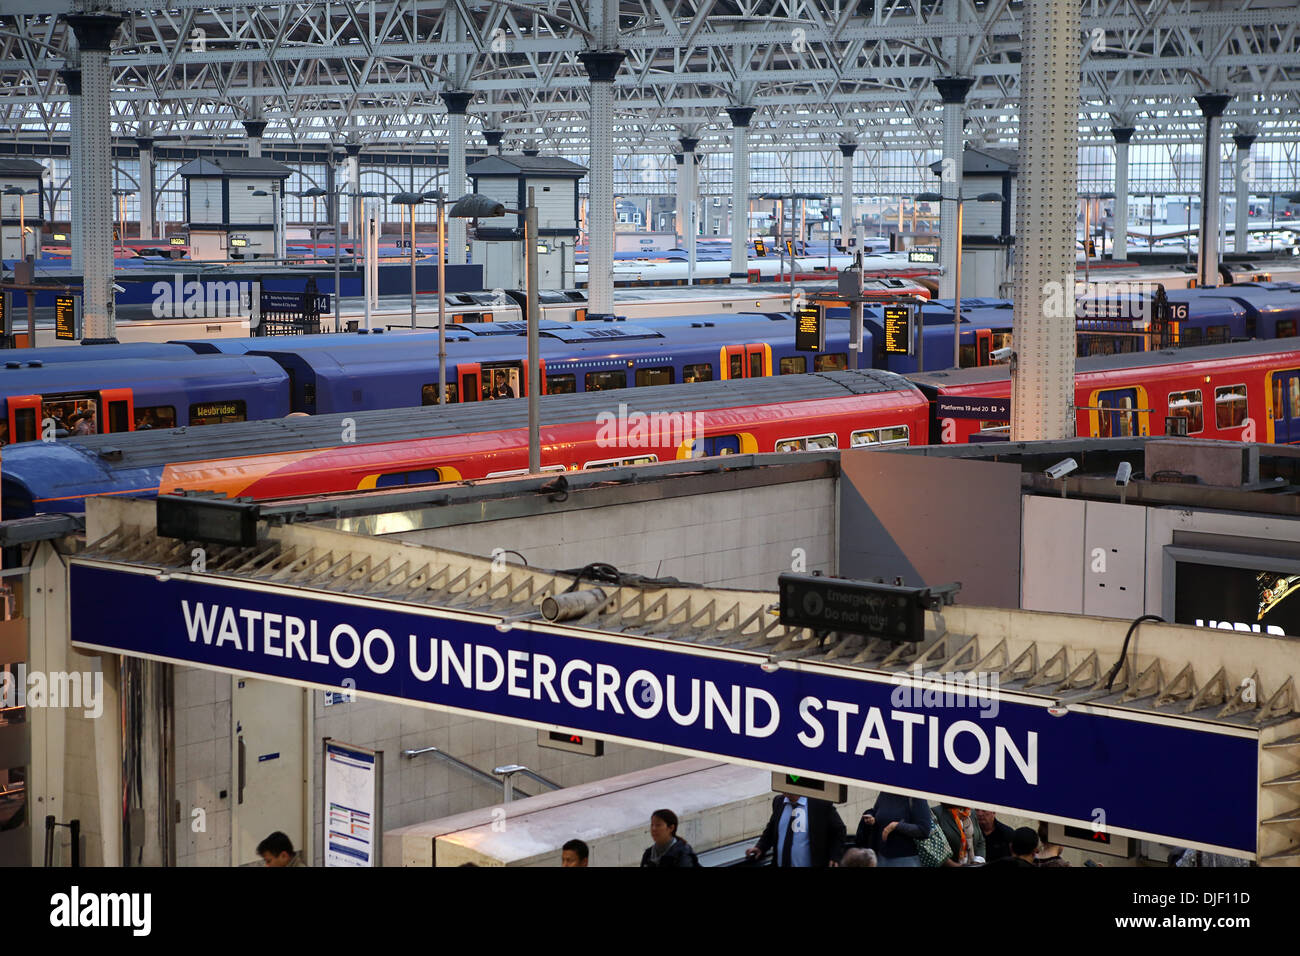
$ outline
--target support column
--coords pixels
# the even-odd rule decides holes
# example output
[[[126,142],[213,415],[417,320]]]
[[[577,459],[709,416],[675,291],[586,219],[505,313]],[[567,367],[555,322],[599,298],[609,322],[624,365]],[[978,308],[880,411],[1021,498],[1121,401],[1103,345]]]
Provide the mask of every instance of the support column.
[[[261,158],[261,142],[267,122],[260,119],[242,120],[247,136],[248,157]]]
[[[613,83],[626,53],[620,49],[587,50],[577,55],[588,73],[590,97],[588,243],[588,316],[613,314],[614,191],[613,178]]]
[[[943,155],[940,178],[940,193],[945,200],[941,203],[940,244],[942,271],[939,283],[939,299],[955,299],[958,267],[958,212],[956,200],[961,197],[964,160],[964,101],[973,82],[973,78],[947,77],[933,80],[943,102],[942,132],[943,138]]]
[[[448,111],[448,201],[453,203],[468,192],[466,177],[466,110],[472,94],[465,90],[443,91],[441,97]],[[466,223],[465,219],[449,218],[446,225],[448,251],[446,261],[450,265],[460,265],[466,263]]]
[[[154,197],[153,138],[146,136],[140,136],[135,140],[139,151],[139,226],[141,238],[148,238],[153,236],[155,230],[154,215]]]
[[[72,275],[81,275],[84,269],[84,221],[80,204],[84,194],[81,180],[82,172],[82,74],[79,66],[58,71],[68,91],[70,102],[69,129],[70,142],[69,209],[70,270]]]
[[[1128,197],[1129,143],[1135,131],[1133,127],[1114,127],[1111,131],[1115,141],[1115,160],[1112,253],[1112,261],[1127,261],[1127,209]]]
[[[678,248],[684,249],[686,245],[686,236],[687,232],[685,206],[687,168],[684,154],[676,152],[673,156],[677,168],[675,183],[675,212],[674,216],[675,230],[678,235]]]
[[[846,253],[849,252],[853,226],[856,217],[854,212],[853,159],[857,144],[849,142],[840,142],[839,147],[842,157],[841,182],[841,243]]]
[[[1020,87],[1019,181],[1016,230],[1017,262],[1014,285],[1015,359],[1012,365],[1012,441],[1057,440],[1075,436],[1074,384],[1075,362],[1074,291],[1078,129],[1080,8],[1076,0],[1036,0],[1025,7]]]
[[[344,148],[348,183],[349,201],[348,206],[349,212],[348,235],[354,248],[353,255],[354,259],[361,255],[362,219],[362,200],[358,194],[362,191],[360,181],[360,159],[361,145],[357,143],[345,143]]]
[[[1201,189],[1200,238],[1198,264],[1198,284],[1202,287],[1214,287],[1220,283],[1219,268],[1219,236],[1221,189],[1221,117],[1232,97],[1226,94],[1207,93],[1194,97],[1205,118],[1205,130],[1203,142]]]
[[[1235,181],[1234,249],[1237,254],[1249,254],[1249,209],[1250,189],[1253,178],[1253,172],[1250,160],[1250,152],[1256,138],[1255,134],[1242,132],[1234,135],[1233,139],[1236,148]]]
[[[683,154],[682,181],[682,218],[684,243],[688,258],[688,281],[693,281],[695,264],[698,232],[698,158],[695,152],[699,142],[698,137],[684,136],[679,138]]]
[[[84,342],[115,342],[115,327],[113,281],[113,224],[111,112],[111,80],[109,58],[113,39],[122,20],[120,16],[104,14],[67,15],[67,21],[75,32],[80,52],[82,81],[80,164],[83,198],[80,204],[83,227],[83,290]]]
[[[748,209],[749,175],[748,129],[756,108],[745,106],[727,107],[727,113],[732,123],[732,152],[733,184],[731,206],[731,256],[730,277],[733,282],[747,282],[748,248]]]
[[[503,130],[484,129],[483,134],[484,138],[489,149],[495,148],[498,155],[501,155],[502,151]]]

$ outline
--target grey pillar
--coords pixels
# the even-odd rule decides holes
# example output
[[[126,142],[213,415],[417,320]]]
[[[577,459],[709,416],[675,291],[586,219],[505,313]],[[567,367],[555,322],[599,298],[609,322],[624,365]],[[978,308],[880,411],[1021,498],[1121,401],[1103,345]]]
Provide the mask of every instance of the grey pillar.
[[[348,235],[354,248],[353,255],[354,259],[360,256],[362,247],[362,200],[358,194],[362,191],[360,180],[360,159],[361,145],[357,143],[346,143],[344,147],[348,182],[349,202],[348,206],[349,212]]]
[[[841,181],[841,243],[846,253],[850,251],[850,239],[855,218],[853,209],[854,197],[853,170],[853,157],[857,147],[856,143],[843,142],[838,145],[842,156]]]
[[[939,284],[939,299],[955,299],[958,268],[957,200],[961,195],[964,161],[964,101],[973,82],[973,78],[947,77],[933,80],[943,102],[942,132],[943,136],[943,159],[941,165],[940,192],[945,201],[941,203],[940,242],[942,269]]]
[[[153,138],[142,136],[135,139],[139,152],[139,226],[141,238],[152,237],[155,230],[154,215],[154,197]]]
[[[80,204],[84,195],[81,179],[82,173],[82,149],[81,145],[82,115],[82,72],[78,67],[61,70],[59,74],[68,90],[70,103],[69,130],[70,135],[69,216],[70,270],[72,275],[81,275],[84,269],[84,222]]]
[[[683,165],[680,172],[683,183],[681,218],[684,224],[683,233],[688,258],[690,279],[693,279],[695,250],[697,245],[698,223],[697,215],[693,215],[697,203],[698,159],[695,151],[699,141],[698,137],[684,136],[679,138],[683,157]]]
[[[1250,152],[1256,137],[1254,133],[1237,133],[1233,138],[1236,149],[1235,182],[1234,248],[1237,254],[1249,254],[1249,209],[1250,189],[1253,176],[1253,172],[1250,161]]]
[[[267,122],[260,119],[242,120],[248,140],[248,157],[253,158],[261,158],[261,143]]]
[[[1080,9],[1077,0],[1035,0],[1025,6],[1020,86],[1019,175],[1014,302],[1016,364],[1012,366],[1012,441],[1067,439],[1075,435],[1074,383],[1075,370],[1074,276],[1076,259],[1076,235]]]
[[[448,188],[447,195],[450,202],[454,202],[468,192],[466,176],[466,111],[472,94],[462,90],[443,91],[440,95],[448,111]],[[466,264],[466,223],[465,219],[449,218],[446,225],[448,251],[446,261],[450,265]]]
[[[1135,131],[1133,127],[1116,127],[1111,130],[1115,143],[1115,158],[1112,257],[1112,261],[1125,261],[1127,257],[1127,221],[1129,150],[1129,143]]]
[[[80,206],[83,228],[83,290],[84,342],[115,342],[115,329],[113,281],[113,224],[111,112],[111,79],[109,59],[113,39],[122,21],[121,16],[105,14],[67,15],[78,42],[82,80],[81,107],[80,180],[83,196]]]
[[[614,191],[613,176],[613,82],[627,53],[620,49],[587,50],[578,55],[588,75],[590,97],[588,243],[588,315],[613,314]]]
[[[733,176],[731,228],[731,256],[730,277],[734,283],[747,281],[748,249],[748,209],[749,177],[748,130],[755,108],[747,106],[727,107],[727,113],[732,123],[732,154]]]
[[[1198,282],[1201,287],[1212,287],[1219,285],[1219,236],[1221,189],[1221,131],[1222,115],[1232,97],[1226,94],[1206,93],[1194,98],[1205,119],[1201,189],[1200,242],[1198,264]]]
[[[677,168],[675,183],[675,212],[674,216],[675,230],[678,234],[679,248],[685,249],[687,231],[685,210],[686,202],[685,198],[686,192],[687,174],[684,154],[676,152],[673,156]]]
[[[501,155],[502,149],[503,132],[499,130],[486,129],[482,132],[486,143],[489,148],[495,148],[498,155]]]

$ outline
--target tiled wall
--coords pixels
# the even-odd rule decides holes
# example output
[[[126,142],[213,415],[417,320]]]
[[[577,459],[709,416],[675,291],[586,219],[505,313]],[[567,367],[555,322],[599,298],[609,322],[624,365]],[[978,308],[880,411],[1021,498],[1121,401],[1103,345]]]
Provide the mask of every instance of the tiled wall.
[[[229,676],[195,668],[176,666],[174,674],[175,729],[175,793],[181,810],[176,825],[176,863],[182,866],[229,866],[231,862],[231,819],[232,767],[231,706],[232,682]],[[204,831],[195,833],[193,812],[197,807],[205,812]]]

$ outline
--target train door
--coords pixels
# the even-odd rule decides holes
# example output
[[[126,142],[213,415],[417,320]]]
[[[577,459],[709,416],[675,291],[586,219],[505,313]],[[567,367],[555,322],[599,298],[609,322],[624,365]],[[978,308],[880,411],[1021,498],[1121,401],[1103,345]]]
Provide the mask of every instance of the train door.
[[[1139,401],[1139,388],[1125,388],[1098,391],[1094,404],[1096,406],[1097,426],[1093,431],[1095,437],[1132,437],[1138,435],[1145,435],[1147,431],[1141,418],[1142,410]]]
[[[525,385],[521,371],[521,362],[497,363],[481,366],[481,400],[521,397],[525,392]]]
[[[7,399],[6,434],[3,438],[3,443],[39,440],[42,396],[36,395],[29,396],[12,396]]]
[[[1283,444],[1300,442],[1300,370],[1288,370],[1272,373],[1272,411],[1274,432],[1271,440],[1275,443]]]
[[[104,433],[108,432],[115,433],[131,431],[134,420],[133,397],[131,389],[111,389],[102,391],[100,395],[102,412],[99,423],[99,432]]]
[[[770,349],[765,343],[723,347],[721,356],[722,379],[735,379],[753,377],[763,377],[771,373]]]
[[[746,366],[743,346],[728,346],[723,348],[721,358],[721,379],[737,379],[745,377],[745,370]]]
[[[992,339],[992,330],[988,329],[976,330],[977,366],[984,367],[991,365]]]
[[[464,402],[475,402],[479,400],[480,392],[481,366],[477,363],[467,363],[458,366],[457,371],[459,384],[460,400]]]

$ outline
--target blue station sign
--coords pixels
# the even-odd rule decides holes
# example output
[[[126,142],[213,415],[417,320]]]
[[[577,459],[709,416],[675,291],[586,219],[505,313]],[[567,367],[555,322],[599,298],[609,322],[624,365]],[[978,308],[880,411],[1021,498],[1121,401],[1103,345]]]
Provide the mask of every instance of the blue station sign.
[[[771,665],[763,655],[529,622],[501,631],[495,617],[204,575],[125,567],[84,557],[70,562],[70,628],[76,646],[369,695],[612,740],[731,760],[818,778],[937,797],[1120,834],[1246,854],[1256,853],[1258,735],[1251,730],[1132,711],[1072,707],[1060,717],[1048,712],[1046,701],[984,684],[944,685],[921,673],[890,675],[816,663]]]

